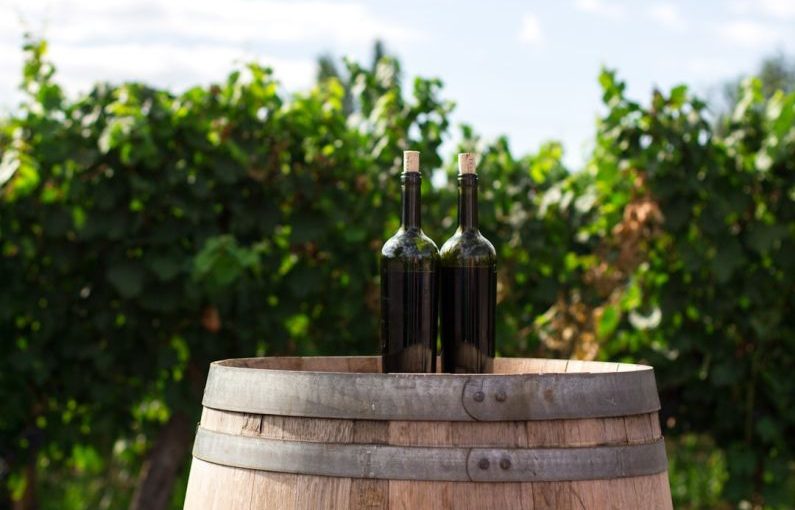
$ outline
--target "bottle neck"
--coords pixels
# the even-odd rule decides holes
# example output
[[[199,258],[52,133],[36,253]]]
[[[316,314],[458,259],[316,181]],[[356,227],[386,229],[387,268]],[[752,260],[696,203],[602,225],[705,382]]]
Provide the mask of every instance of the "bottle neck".
[[[421,174],[414,172],[409,173],[404,173],[401,175],[402,191],[402,205],[401,228],[408,230],[419,230],[421,226]]]
[[[478,231],[478,227],[477,181],[477,176],[473,174],[467,174],[458,176],[459,186],[458,216],[459,230],[464,231]]]

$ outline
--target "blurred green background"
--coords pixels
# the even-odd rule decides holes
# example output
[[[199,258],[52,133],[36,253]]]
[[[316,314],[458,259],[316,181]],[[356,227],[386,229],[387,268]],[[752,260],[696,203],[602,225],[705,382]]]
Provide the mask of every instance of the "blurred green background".
[[[663,406],[661,418],[671,463],[671,481],[675,508],[794,508],[795,496],[795,298],[795,73],[781,60],[769,62],[761,77],[728,86],[731,107],[711,108],[684,86],[652,93],[648,101],[637,103],[624,95],[625,85],[613,70],[600,73],[604,105],[594,133],[594,149],[584,169],[565,168],[561,144],[552,141],[525,155],[512,155],[507,138],[484,142],[473,126],[451,126],[447,118],[454,107],[437,79],[401,80],[400,63],[378,46],[372,63],[320,59],[316,87],[296,94],[284,92],[269,69],[251,63],[213,85],[177,94],[138,83],[102,84],[74,98],[63,94],[43,41],[29,39],[23,73],[24,103],[0,123],[0,509],[180,508],[208,362],[221,358],[289,354],[372,354],[377,352],[378,289],[377,252],[399,223],[399,175],[402,149],[422,150],[424,227],[440,243],[455,229],[454,153],[461,150],[481,153],[480,227],[499,249],[498,350],[502,356],[533,356],[644,362],[655,366]],[[442,152],[442,141],[452,135],[458,146]]]

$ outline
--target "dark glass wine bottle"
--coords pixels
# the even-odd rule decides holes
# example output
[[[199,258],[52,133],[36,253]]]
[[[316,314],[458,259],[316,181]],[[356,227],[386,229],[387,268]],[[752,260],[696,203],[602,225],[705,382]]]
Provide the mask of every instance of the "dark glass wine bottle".
[[[421,175],[419,171],[419,152],[407,150],[404,154],[404,171],[401,175],[402,191],[402,219],[400,229],[383,246],[380,259],[381,293],[381,327],[382,371],[387,372],[436,372],[436,363],[438,320],[438,271],[439,255],[437,245],[421,230],[421,212],[420,201]]]
[[[442,371],[448,373],[492,373],[495,353],[496,271],[496,252],[493,246],[479,231],[477,194],[478,178],[475,169],[475,154],[462,152],[459,156],[459,177],[458,228],[452,237],[444,243],[440,253],[441,325]]]

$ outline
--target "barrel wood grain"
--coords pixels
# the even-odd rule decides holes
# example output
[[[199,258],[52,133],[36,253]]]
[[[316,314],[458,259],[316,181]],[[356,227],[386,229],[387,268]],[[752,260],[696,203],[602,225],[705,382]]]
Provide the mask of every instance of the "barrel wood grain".
[[[350,509],[355,510],[364,510],[388,508],[389,494],[389,480],[352,479],[350,491]],[[360,444],[389,444],[389,423],[382,421],[356,420],[353,424],[352,442]]]
[[[454,508],[478,509],[485,508],[510,508],[523,509],[532,508],[532,493],[523,488],[521,483],[492,484],[482,483],[452,483],[452,501],[456,504]],[[452,422],[451,427],[451,446],[473,446],[519,448],[526,448],[528,444],[526,428],[522,422],[498,422],[486,423]]]
[[[450,509],[453,501],[452,488],[454,482],[426,481],[418,483],[413,481],[395,480],[389,480],[389,502],[388,509],[437,508],[444,510]],[[393,421],[389,423],[389,444],[404,446],[451,446],[452,430],[451,422],[433,422],[421,421],[417,422]]]
[[[484,508],[553,509],[618,509],[641,508],[668,510],[672,508],[667,473],[616,479],[551,482],[504,482],[500,483],[361,479],[304,475],[251,470],[218,465],[194,457],[185,502],[185,509],[295,509],[314,508],[395,509],[438,508],[443,510]],[[650,443],[662,436],[656,412],[623,417],[492,422],[462,421],[385,421],[264,415],[204,408],[200,425],[204,429],[230,434],[280,440],[348,444],[366,444],[420,447],[473,447],[506,448],[583,447]],[[257,358],[242,360],[236,366],[258,369],[369,373],[380,372],[380,360],[374,357],[330,358]],[[499,359],[495,363],[495,373],[599,373],[632,370],[634,366],[569,360]]]

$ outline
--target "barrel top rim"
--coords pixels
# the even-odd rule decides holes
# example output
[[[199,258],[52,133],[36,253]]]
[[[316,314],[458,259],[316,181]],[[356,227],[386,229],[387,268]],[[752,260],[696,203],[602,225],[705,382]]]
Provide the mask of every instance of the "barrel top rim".
[[[495,370],[506,373],[480,374],[380,373],[380,356],[339,357],[304,357],[239,358],[212,362],[202,402],[205,407],[246,413],[352,419],[430,421],[514,421],[616,416],[654,412],[660,409],[653,368],[649,366],[611,363],[513,358],[516,362],[495,360]],[[588,363],[592,364],[594,371],[588,371]]]
[[[654,367],[650,365],[631,363],[571,360],[547,358],[525,358],[503,357],[495,358],[499,360],[506,360],[548,362],[566,362],[571,361],[584,365],[602,366],[609,364],[617,366],[615,371],[609,371],[599,370],[594,372],[582,369],[570,372],[565,367],[561,370],[546,370],[542,372],[527,371],[507,373],[462,373],[458,374],[444,373],[387,373],[363,371],[311,370],[302,369],[280,368],[252,367],[246,365],[264,360],[282,360],[286,364],[292,361],[311,361],[319,362],[324,360],[335,361],[349,360],[372,361],[379,360],[380,356],[357,355],[359,356],[271,356],[232,358],[217,360],[210,363],[210,368],[261,371],[270,373],[289,374],[346,375],[364,377],[401,378],[430,378],[437,377],[451,380],[456,379],[468,380],[474,377],[493,378],[507,378],[537,376],[605,376],[620,373],[632,373],[636,374],[654,371]]]

